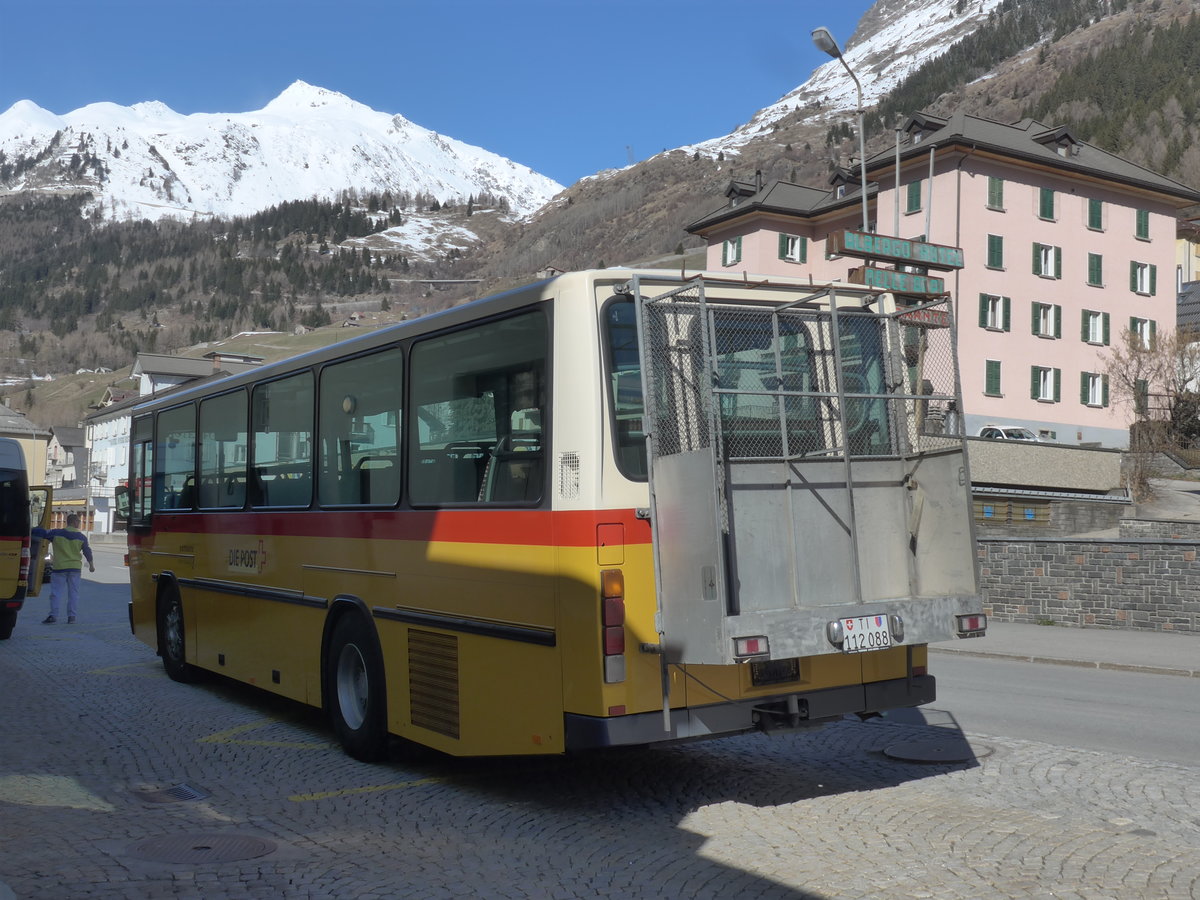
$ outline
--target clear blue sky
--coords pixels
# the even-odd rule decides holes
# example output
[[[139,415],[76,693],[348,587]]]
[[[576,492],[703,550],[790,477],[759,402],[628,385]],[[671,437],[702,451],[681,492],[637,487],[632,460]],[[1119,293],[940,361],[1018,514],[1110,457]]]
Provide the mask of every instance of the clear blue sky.
[[[420,125],[511,158],[567,185],[601,169],[626,165],[629,147],[639,161],[663,150],[726,134],[806,79],[827,58],[812,46],[809,32],[820,24],[830,28],[843,46],[872,0],[826,3],[813,0],[364,0],[351,4],[303,0],[59,0],[49,3],[7,1],[0,4],[0,111],[25,98],[58,115],[92,102],[109,101],[122,105],[157,99],[178,112],[243,112],[261,108],[296,79],[342,93],[379,111],[401,114]]]

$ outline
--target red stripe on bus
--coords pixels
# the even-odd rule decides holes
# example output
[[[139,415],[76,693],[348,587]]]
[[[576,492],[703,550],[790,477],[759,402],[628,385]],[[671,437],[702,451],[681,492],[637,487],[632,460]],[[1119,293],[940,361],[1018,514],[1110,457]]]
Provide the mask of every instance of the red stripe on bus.
[[[596,546],[598,525],[619,524],[624,526],[624,544],[650,543],[649,521],[637,518],[634,509],[570,511],[519,510],[468,510],[406,511],[297,511],[184,514],[156,513],[152,530],[161,533],[263,535],[286,537],[323,537],[357,539],[382,539],[429,542],[502,544],[535,546]],[[135,532],[134,543],[141,543]]]

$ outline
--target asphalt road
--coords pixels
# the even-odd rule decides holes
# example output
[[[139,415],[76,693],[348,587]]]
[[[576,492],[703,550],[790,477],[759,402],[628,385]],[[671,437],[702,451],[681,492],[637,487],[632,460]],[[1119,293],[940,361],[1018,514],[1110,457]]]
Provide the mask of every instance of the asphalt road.
[[[938,654],[930,660],[938,678],[938,699],[927,713],[932,721],[941,712],[970,734],[1012,737],[1068,747],[1121,754],[1149,761],[1194,765],[1200,762],[1200,684],[1191,678]]]

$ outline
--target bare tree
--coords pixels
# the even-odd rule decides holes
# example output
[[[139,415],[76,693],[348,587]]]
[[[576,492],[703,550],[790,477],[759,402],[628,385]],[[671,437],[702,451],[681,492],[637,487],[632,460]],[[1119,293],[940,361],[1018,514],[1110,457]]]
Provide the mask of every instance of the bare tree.
[[[1105,363],[1105,375],[1112,405],[1129,405],[1133,412],[1130,430],[1130,446],[1126,464],[1126,481],[1136,501],[1152,495],[1150,482],[1155,454],[1187,446],[1200,432],[1197,414],[1200,409],[1200,334],[1184,329],[1156,335],[1154,331],[1125,329],[1109,351]]]

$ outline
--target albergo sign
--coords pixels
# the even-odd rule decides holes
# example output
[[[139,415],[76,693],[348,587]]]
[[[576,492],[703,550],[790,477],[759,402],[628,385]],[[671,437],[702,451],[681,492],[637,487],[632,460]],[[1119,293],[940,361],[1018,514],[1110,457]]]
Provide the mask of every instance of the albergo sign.
[[[844,255],[858,258],[890,261],[898,264],[943,270],[962,269],[964,264],[961,248],[848,230],[828,234],[827,247],[830,254]]]

